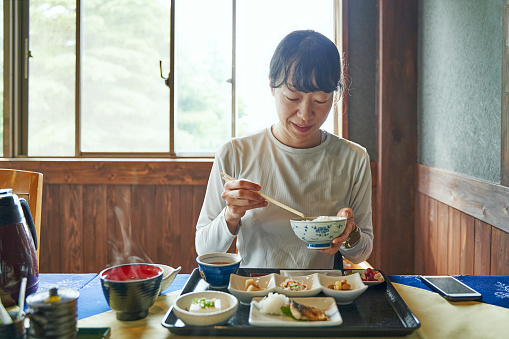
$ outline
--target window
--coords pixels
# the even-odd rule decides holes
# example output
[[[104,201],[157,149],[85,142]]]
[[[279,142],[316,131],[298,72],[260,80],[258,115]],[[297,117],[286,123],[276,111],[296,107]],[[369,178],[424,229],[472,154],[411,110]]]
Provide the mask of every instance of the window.
[[[13,156],[43,157],[186,156],[212,156],[216,148],[232,137],[255,132],[276,121],[273,99],[268,84],[268,70],[271,55],[277,44],[289,32],[296,29],[314,29],[334,40],[337,0],[280,0],[276,1],[196,0],[57,0],[30,0],[28,8],[13,12],[14,17],[29,23],[27,36],[29,71],[25,94],[18,97],[28,103],[14,111],[21,123],[9,127],[21,146],[13,148]],[[332,111],[324,128],[335,133],[335,115]],[[17,41],[19,49],[24,41]]]
[[[3,145],[4,136],[3,127],[4,122],[3,115],[4,100],[3,81],[0,84],[0,95],[1,93],[0,100],[1,105],[0,107],[2,114],[1,113],[0,124],[0,145]],[[2,45],[2,49],[0,49],[0,71],[1,79],[3,79],[3,68],[4,70],[3,63],[4,54],[3,47],[3,43]],[[4,36],[3,23],[3,6],[0,6],[0,14],[1,12],[0,18],[2,18],[2,22],[0,26],[0,33],[2,37]],[[3,147],[1,147],[0,150],[0,157],[3,156]]]

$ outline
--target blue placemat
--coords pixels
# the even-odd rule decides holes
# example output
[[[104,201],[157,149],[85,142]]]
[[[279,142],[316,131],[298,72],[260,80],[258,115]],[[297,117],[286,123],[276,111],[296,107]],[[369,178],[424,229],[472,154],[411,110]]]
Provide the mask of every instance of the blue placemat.
[[[490,276],[468,275],[454,275],[454,277],[482,294],[483,298],[482,301],[486,303],[507,308],[509,308],[509,276]],[[421,275],[392,275],[388,278],[393,282],[428,290],[433,291],[420,280]]]
[[[37,292],[46,291],[53,287],[65,287],[73,289],[78,291],[96,277],[98,275],[95,273],[91,273],[87,274],[39,274],[39,286]]]
[[[40,274],[39,279],[39,287],[38,292],[50,289],[52,287],[65,287],[77,290],[80,294],[77,305],[78,315],[78,319],[81,319],[111,310],[107,303],[103,293],[99,276],[94,273],[89,274]],[[168,288],[161,293],[164,294],[182,289],[189,276],[188,274],[179,274]]]

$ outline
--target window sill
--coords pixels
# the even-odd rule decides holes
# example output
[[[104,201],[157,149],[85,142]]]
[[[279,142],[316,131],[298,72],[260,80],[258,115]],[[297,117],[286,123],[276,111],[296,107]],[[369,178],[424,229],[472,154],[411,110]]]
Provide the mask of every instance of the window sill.
[[[62,158],[1,158],[0,167],[39,172],[44,175],[44,184],[92,184],[131,185],[206,185],[212,165],[213,159],[209,158],[190,159],[146,159],[130,159]]]

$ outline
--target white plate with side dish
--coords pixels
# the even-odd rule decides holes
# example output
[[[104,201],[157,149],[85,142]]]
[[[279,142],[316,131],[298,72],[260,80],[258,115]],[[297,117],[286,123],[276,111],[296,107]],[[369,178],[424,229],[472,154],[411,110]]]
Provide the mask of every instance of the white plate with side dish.
[[[380,284],[384,282],[385,281],[383,276],[381,273],[374,269],[370,269],[372,272],[368,273],[372,275],[372,276],[369,281],[366,277],[366,271],[369,270],[369,269],[352,269],[350,270],[345,270],[345,276],[351,275],[357,273],[359,273],[364,284],[368,286],[372,286]]]
[[[304,305],[318,308],[325,311],[325,313],[328,317],[328,320],[320,321],[297,320],[292,317],[285,315],[275,315],[262,313],[255,302],[258,302],[264,298],[258,297],[253,299],[251,304],[249,316],[249,324],[254,326],[277,327],[317,327],[341,325],[343,321],[334,299],[327,297],[314,297],[292,298],[294,301]]]

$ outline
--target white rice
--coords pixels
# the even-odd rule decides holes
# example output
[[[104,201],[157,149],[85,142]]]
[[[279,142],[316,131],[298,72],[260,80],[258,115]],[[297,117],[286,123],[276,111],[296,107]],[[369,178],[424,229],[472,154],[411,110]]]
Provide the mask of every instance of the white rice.
[[[289,305],[290,301],[288,297],[282,294],[275,293],[271,292],[268,295],[258,302],[254,301],[252,302],[257,303],[257,307],[262,313],[269,314],[282,314],[281,307]]]
[[[331,221],[336,220],[336,217],[326,216],[320,216],[316,218],[311,221]]]

